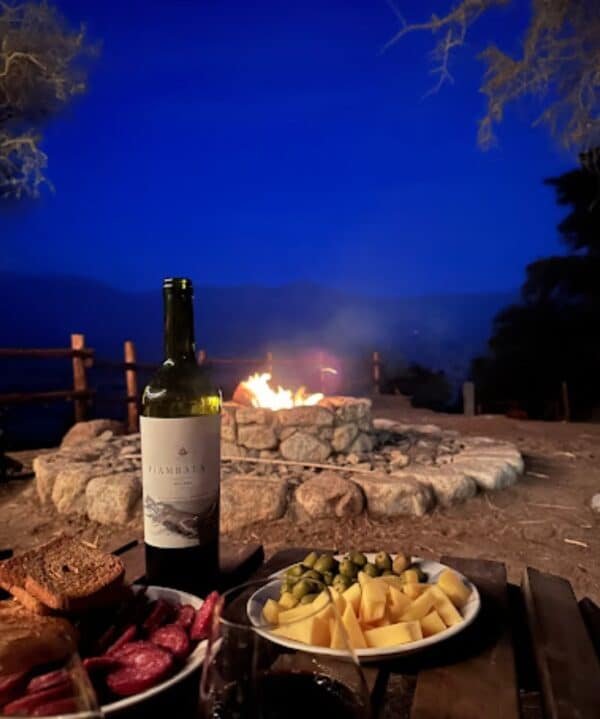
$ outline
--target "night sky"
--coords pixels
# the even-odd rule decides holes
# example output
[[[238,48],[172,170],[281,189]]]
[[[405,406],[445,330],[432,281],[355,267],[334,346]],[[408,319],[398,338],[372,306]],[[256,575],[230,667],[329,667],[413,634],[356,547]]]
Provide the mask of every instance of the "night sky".
[[[158,286],[163,275],[182,274],[207,285],[275,285],[306,280],[361,293],[393,295],[514,289],[522,283],[526,262],[558,250],[556,223],[562,213],[542,180],[574,166],[573,159],[556,148],[544,129],[531,129],[525,108],[513,110],[499,130],[500,148],[484,154],[476,146],[476,122],[485,104],[478,90],[482,68],[474,58],[490,30],[509,49],[517,43],[525,19],[523,7],[501,10],[479,24],[452,64],[456,83],[425,99],[432,82],[427,54],[433,45],[431,35],[413,35],[382,55],[379,50],[397,29],[397,21],[386,0],[267,0],[123,1],[61,0],[57,3],[71,20],[87,23],[91,39],[102,41],[102,52],[91,68],[89,91],[47,128],[48,174],[57,189],[36,202],[2,210],[2,269],[18,272],[90,276],[120,288],[146,289]],[[423,3],[399,0],[409,19],[423,19],[430,7],[447,8],[448,2]]]

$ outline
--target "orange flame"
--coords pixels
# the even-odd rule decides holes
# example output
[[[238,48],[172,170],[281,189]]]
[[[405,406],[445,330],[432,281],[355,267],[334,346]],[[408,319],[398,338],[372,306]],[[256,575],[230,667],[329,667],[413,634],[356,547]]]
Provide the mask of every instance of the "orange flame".
[[[260,374],[256,373],[240,384],[248,393],[251,398],[252,406],[274,410],[285,409],[302,406],[316,405],[325,396],[321,393],[307,394],[305,387],[301,387],[294,392],[290,389],[286,389],[280,386],[275,390],[270,386],[271,374],[267,373]]]

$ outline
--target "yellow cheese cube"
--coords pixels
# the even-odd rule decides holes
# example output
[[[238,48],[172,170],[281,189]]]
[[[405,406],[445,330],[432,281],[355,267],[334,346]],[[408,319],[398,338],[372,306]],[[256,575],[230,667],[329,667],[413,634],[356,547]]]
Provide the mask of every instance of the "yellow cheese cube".
[[[429,591],[431,592],[434,598],[434,606],[440,616],[448,627],[455,625],[463,621],[461,614],[457,610],[454,605],[442,590],[436,585],[432,585]]]
[[[397,588],[400,590],[402,590],[404,583],[401,577],[396,575],[382,575],[379,579],[389,585]]]
[[[272,624],[277,624],[280,611],[280,608],[276,601],[272,599],[268,599],[265,604],[262,611],[263,617],[267,623]]]
[[[342,619],[348,638],[351,647],[355,649],[361,649],[368,648],[361,628],[355,613],[350,603],[347,603]]]
[[[330,639],[330,649],[347,649],[347,645],[344,634],[343,626],[341,620],[331,618],[329,621]]]
[[[280,626],[272,630],[273,634],[289,639],[307,644],[325,647],[329,647],[330,643],[330,638],[329,621],[315,616],[288,624]]]
[[[355,615],[358,615],[359,611],[362,591],[360,583],[355,583],[348,588],[342,595],[346,603],[350,603],[354,611]]]
[[[345,608],[346,600],[342,594],[338,592],[335,588],[329,586],[330,595],[331,593],[332,602],[341,616]]]
[[[420,620],[421,627],[423,636],[426,637],[432,636],[445,630],[446,626],[437,611],[433,610]]]
[[[388,591],[388,595],[387,610],[393,623],[400,621],[400,618],[405,611],[409,608],[411,601],[405,594],[393,586],[389,586]]]
[[[284,592],[281,596],[278,603],[282,610],[288,610],[292,609],[298,605],[298,601],[291,592]]]
[[[363,584],[360,607],[360,619],[362,623],[371,624],[380,620],[384,617],[387,597],[387,585],[378,582],[373,579]]]
[[[363,632],[368,646],[374,648],[379,648],[408,643],[415,641],[422,638],[422,633],[420,624],[417,620],[410,622],[402,622],[383,627],[369,629]]]
[[[306,604],[301,604],[291,609],[284,611],[280,611],[278,621],[280,625],[292,623],[318,613],[323,610],[327,611],[331,605],[331,601],[327,592],[324,591],[316,597],[313,602]]]
[[[401,576],[405,583],[412,583],[414,584],[419,583],[419,575],[417,571],[413,569],[409,569],[402,572]]]
[[[414,601],[411,604],[401,617],[401,621],[412,621],[421,619],[428,614],[435,605],[435,598],[430,588]]]
[[[411,599],[415,599],[425,592],[429,587],[430,585],[424,583],[413,584],[415,583],[409,583],[403,585],[402,589],[405,595]]]
[[[445,570],[438,578],[437,583],[440,588],[450,599],[457,609],[461,609],[467,602],[471,593],[471,589],[465,585],[463,581],[455,573],[450,570]]]

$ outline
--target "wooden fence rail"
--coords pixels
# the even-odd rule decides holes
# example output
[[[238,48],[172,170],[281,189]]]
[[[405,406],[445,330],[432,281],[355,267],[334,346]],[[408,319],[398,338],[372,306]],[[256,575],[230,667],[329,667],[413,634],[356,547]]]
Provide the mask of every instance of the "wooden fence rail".
[[[76,422],[84,420],[91,401],[97,394],[89,385],[87,370],[93,367],[100,369],[108,369],[124,373],[125,397],[118,400],[126,404],[127,431],[132,432],[138,431],[139,423],[139,391],[138,372],[154,371],[158,365],[138,362],[134,343],[129,340],[123,343],[123,362],[117,362],[96,358],[94,350],[85,346],[85,336],[81,334],[71,334],[71,348],[0,348],[0,359],[72,359],[73,388],[31,392],[22,391],[0,394],[0,406],[20,404],[52,402],[62,400],[72,401],[74,408],[74,418]],[[200,349],[197,354],[197,360],[200,365],[231,367],[240,366],[246,373],[249,366],[272,374],[275,366],[291,366],[305,363],[303,359],[277,356],[268,351],[263,358],[229,358],[209,357],[205,349]],[[373,352],[371,360],[371,379],[373,392],[379,394],[382,371],[382,364],[379,352]],[[325,377],[330,369],[323,366],[325,357],[321,354],[317,356],[315,367],[320,370],[321,389],[324,389]]]

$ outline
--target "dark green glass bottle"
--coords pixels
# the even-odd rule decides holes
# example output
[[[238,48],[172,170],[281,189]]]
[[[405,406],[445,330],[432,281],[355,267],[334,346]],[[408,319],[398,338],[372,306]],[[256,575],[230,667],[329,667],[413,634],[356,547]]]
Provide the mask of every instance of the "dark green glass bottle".
[[[165,360],[143,392],[141,427],[144,517],[147,575],[149,583],[176,588],[202,595],[214,588],[218,575],[221,393],[212,386],[205,368],[198,366],[195,352],[193,310],[193,289],[190,279],[172,278],[163,282],[164,313]]]

